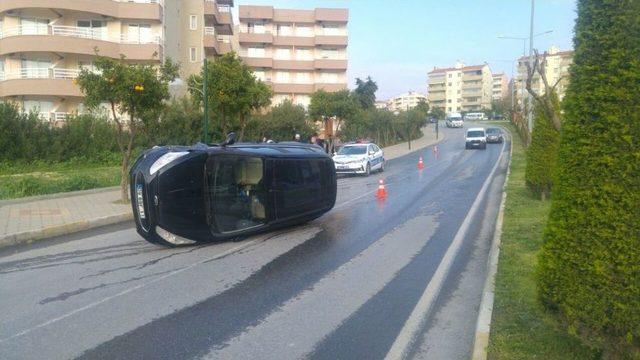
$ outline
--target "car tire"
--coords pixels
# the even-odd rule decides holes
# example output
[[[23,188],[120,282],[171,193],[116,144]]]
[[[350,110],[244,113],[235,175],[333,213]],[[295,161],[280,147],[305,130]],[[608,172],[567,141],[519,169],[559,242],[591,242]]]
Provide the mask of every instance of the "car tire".
[[[366,168],[364,175],[365,176],[369,176],[371,172],[371,168],[370,163],[367,163]]]

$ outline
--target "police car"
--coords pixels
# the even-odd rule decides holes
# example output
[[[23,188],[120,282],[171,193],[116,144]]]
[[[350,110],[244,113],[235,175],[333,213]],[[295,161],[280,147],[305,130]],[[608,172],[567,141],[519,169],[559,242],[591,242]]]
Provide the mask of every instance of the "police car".
[[[373,171],[384,171],[385,162],[383,150],[373,143],[356,143],[352,144],[347,144],[341,147],[339,151],[334,155],[333,159],[337,174],[358,174],[368,176]]]

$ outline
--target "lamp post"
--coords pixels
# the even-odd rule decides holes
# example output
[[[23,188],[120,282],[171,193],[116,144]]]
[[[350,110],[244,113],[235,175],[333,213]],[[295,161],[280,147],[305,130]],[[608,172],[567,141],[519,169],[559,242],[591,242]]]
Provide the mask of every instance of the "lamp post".
[[[533,12],[534,0],[532,0],[531,27],[530,28],[530,37],[514,37],[499,35],[497,39],[519,40],[523,41],[523,58],[526,57],[526,41],[529,40],[529,56],[528,60],[530,64],[533,64],[533,39],[536,37],[554,32],[550,30],[536,34],[533,34]],[[527,99],[528,109],[527,114],[528,126],[530,132],[533,126],[532,115],[532,99],[531,94],[528,94]],[[523,113],[526,108],[524,99],[525,85],[525,81],[524,76],[521,80],[521,84],[522,104]]]

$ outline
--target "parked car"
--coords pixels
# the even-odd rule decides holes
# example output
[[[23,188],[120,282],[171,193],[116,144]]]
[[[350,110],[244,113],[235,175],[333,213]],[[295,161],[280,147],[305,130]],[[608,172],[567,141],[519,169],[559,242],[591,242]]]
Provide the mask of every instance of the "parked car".
[[[487,142],[485,129],[479,127],[477,128],[470,128],[466,131],[465,142],[465,149],[477,148],[482,149],[486,149],[486,142]]]
[[[458,113],[452,113],[446,116],[446,126],[450,128],[462,128],[464,124],[462,116]]]
[[[207,241],[228,239],[309,221],[322,215],[334,206],[336,197],[336,174],[332,159],[319,147],[311,144],[289,143],[234,144],[232,139],[220,145],[210,146],[202,144],[191,146],[162,146],[146,151],[134,163],[130,172],[130,187],[132,206],[137,232],[147,241],[168,246],[184,245]]]
[[[501,143],[504,141],[503,136],[502,130],[500,128],[490,127],[492,128],[487,128],[486,133],[486,139],[487,143]]]
[[[333,158],[337,174],[359,174],[367,176],[373,171],[377,170],[381,172],[384,171],[385,162],[383,150],[375,144],[371,143],[355,143],[343,145]]]
[[[464,119],[466,121],[475,121],[486,120],[486,116],[484,113],[480,112],[476,112],[472,113],[469,113],[465,114]]]

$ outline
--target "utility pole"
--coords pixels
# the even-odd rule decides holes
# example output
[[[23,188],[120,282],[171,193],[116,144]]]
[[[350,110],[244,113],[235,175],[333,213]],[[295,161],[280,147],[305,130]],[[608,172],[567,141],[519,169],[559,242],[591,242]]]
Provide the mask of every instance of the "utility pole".
[[[531,0],[531,7],[530,26],[529,49],[529,63],[531,67],[534,63],[533,55],[534,25],[534,16],[535,0]],[[528,128],[530,132],[532,132],[533,126],[533,99],[531,94],[528,94],[528,115],[527,113],[528,121]]]
[[[207,82],[208,72],[207,59],[205,54],[203,62],[203,90],[202,88],[203,96],[203,103],[204,107],[203,112],[203,141],[206,145],[209,143],[208,136],[208,125],[209,121],[208,110]]]

